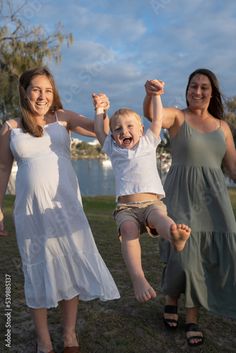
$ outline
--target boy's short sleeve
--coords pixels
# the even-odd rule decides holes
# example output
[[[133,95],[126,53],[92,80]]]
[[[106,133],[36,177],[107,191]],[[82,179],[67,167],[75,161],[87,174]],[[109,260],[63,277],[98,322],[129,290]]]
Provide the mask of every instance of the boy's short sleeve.
[[[142,139],[147,141],[153,145],[157,147],[160,144],[161,140],[160,136],[157,137],[152,131],[149,127],[148,129],[143,137],[144,138]]]
[[[106,136],[104,143],[102,147],[102,151],[108,155],[109,156],[111,155],[112,147],[112,137],[110,133]]]

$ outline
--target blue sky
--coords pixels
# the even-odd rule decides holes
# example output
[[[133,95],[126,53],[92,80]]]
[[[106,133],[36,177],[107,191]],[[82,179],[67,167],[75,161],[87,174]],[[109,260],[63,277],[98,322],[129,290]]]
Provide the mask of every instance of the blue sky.
[[[29,23],[43,25],[46,31],[51,32],[59,21],[63,24],[65,32],[72,32],[75,41],[71,47],[62,46],[62,62],[58,65],[52,62],[48,64],[55,77],[65,108],[77,111],[87,116],[93,117],[91,98],[91,92],[103,91],[110,97],[111,105],[110,113],[123,106],[130,107],[142,115],[142,105],[144,94],[144,84],[147,79],[156,78],[164,80],[166,84],[163,99],[165,105],[177,105],[184,108],[185,100],[184,95],[188,75],[194,70],[200,67],[208,68],[214,71],[220,80],[221,89],[226,97],[236,96],[236,4],[235,0],[138,0],[118,0],[80,0],[42,0],[38,3],[34,0],[29,2],[24,11],[24,16]]]

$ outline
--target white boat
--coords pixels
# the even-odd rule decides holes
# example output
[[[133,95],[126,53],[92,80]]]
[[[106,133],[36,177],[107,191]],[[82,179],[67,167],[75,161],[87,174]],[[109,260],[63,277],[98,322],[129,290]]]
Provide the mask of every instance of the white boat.
[[[112,168],[112,165],[110,159],[102,159],[102,166],[105,168]]]

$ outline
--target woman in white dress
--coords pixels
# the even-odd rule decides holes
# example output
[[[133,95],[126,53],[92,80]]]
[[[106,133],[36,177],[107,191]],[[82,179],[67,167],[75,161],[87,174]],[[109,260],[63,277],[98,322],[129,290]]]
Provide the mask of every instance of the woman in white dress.
[[[47,309],[55,307],[60,303],[63,309],[64,353],[79,353],[79,345],[75,330],[77,314],[78,298],[85,301],[97,298],[104,300],[119,299],[119,293],[111,275],[100,255],[95,244],[91,230],[83,210],[78,182],[70,160],[70,130],[84,135],[94,136],[94,122],[81,115],[63,109],[52,75],[46,67],[24,71],[20,78],[19,83],[20,105],[22,114],[20,118],[10,120],[4,124],[0,132],[0,235],[7,235],[4,229],[2,205],[10,174],[13,161],[16,160],[18,167],[16,179],[16,195],[14,211],[14,217],[17,241],[22,262],[26,303],[31,310],[37,336],[37,353],[53,353],[53,349],[47,322]],[[101,99],[105,107],[109,104],[106,96],[100,95],[97,99]]]

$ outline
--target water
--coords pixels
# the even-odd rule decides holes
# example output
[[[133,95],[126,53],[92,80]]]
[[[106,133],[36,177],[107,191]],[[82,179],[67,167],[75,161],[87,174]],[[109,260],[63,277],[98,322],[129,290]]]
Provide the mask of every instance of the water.
[[[115,189],[114,176],[112,168],[109,160],[86,159],[80,160],[72,160],[73,166],[79,181],[80,189],[82,196],[110,195],[115,195]]]
[[[115,189],[114,176],[112,168],[109,160],[85,159],[81,160],[72,160],[72,164],[79,181],[80,188],[82,196],[110,195],[115,196]],[[14,166],[12,172],[8,186],[7,193],[10,194],[15,194],[15,182],[16,166]],[[167,171],[165,168],[162,168],[162,173],[160,173],[163,182],[164,182]],[[232,187],[236,186],[230,179],[226,178],[227,186]]]
[[[115,189],[114,176],[110,161],[108,160],[84,159],[82,160],[72,160],[72,163],[78,178],[81,192],[82,196],[110,195],[115,195]],[[166,164],[165,159],[162,163],[162,171],[160,174],[163,184],[168,171],[170,164],[169,159]],[[228,187],[235,187],[236,185],[232,180],[226,177],[226,183]]]

